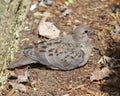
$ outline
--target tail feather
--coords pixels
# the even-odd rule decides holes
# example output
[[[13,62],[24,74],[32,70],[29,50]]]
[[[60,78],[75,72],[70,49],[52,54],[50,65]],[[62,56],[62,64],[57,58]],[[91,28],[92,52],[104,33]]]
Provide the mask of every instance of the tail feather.
[[[28,65],[33,63],[37,63],[37,62],[25,56],[22,57],[18,60],[14,62],[11,63],[13,64],[8,65],[8,69],[13,69],[17,67],[22,67],[20,66]]]

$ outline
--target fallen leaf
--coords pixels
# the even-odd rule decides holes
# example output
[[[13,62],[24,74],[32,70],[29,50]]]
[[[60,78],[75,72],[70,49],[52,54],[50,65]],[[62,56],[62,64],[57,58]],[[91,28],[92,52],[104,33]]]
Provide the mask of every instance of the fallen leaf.
[[[11,77],[15,77],[16,78],[15,81],[19,83],[20,82],[28,82],[28,75],[27,68],[17,69],[17,68],[14,70],[9,70],[9,78]],[[8,79],[10,80],[12,79]]]
[[[112,39],[116,42],[120,42],[120,35],[117,31],[117,33],[115,33],[112,35]]]
[[[27,87],[25,85],[16,83],[17,82],[9,82],[10,85],[15,89],[23,92],[27,92]]]
[[[90,76],[90,80],[92,81],[97,80],[101,80],[105,78],[106,77],[110,77],[108,76],[112,73],[111,72],[107,67],[102,68],[100,71],[99,69],[95,70],[92,74],[92,76]]]

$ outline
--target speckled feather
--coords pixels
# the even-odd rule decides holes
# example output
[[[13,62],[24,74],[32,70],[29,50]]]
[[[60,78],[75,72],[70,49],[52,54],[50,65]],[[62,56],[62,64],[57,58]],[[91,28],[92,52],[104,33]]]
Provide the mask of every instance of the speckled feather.
[[[72,33],[71,35],[68,35],[64,37],[58,37],[58,38],[45,41],[43,41],[39,43],[36,45],[27,47],[23,49],[24,56],[21,58],[27,58],[26,61],[21,60],[18,62],[7,67],[9,68],[13,68],[25,65],[32,63],[40,63],[49,67],[53,69],[65,70],[69,70],[85,65],[89,58],[92,50],[92,46],[91,41],[88,37],[86,33],[87,31],[88,33],[92,31],[90,27],[86,25],[81,25],[75,29]]]

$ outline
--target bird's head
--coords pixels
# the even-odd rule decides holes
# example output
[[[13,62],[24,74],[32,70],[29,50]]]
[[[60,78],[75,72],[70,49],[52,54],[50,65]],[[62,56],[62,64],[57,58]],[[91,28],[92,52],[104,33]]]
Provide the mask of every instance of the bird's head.
[[[89,26],[87,25],[82,24],[80,25],[72,31],[73,37],[75,39],[78,41],[82,41],[81,42],[83,41],[84,42],[88,40],[89,38],[88,39],[89,36],[94,34],[95,33],[93,29]]]
[[[94,31],[90,26],[82,24],[80,25],[76,28],[74,28],[76,29],[72,31],[72,33],[77,35],[80,36],[85,34],[89,35],[94,34]]]

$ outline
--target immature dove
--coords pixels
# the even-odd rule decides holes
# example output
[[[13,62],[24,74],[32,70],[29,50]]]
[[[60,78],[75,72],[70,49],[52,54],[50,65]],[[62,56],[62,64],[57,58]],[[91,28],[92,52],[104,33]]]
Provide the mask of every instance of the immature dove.
[[[10,69],[33,63],[39,63],[47,66],[52,69],[67,70],[75,69],[76,68],[85,65],[89,58],[92,50],[92,43],[90,39],[88,38],[87,33],[91,33],[93,30],[87,25],[79,25],[72,33],[72,34],[62,37],[58,37],[58,38],[45,41],[41,42],[36,45],[27,47],[23,49],[24,56],[19,60],[14,63],[13,65],[9,65],[8,68],[9,69]]]

